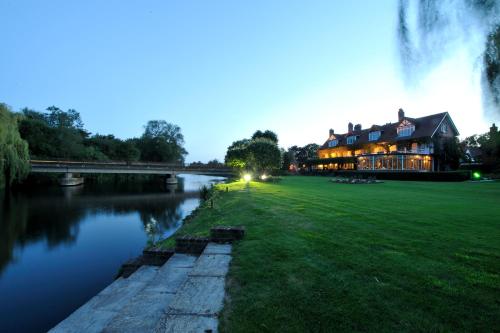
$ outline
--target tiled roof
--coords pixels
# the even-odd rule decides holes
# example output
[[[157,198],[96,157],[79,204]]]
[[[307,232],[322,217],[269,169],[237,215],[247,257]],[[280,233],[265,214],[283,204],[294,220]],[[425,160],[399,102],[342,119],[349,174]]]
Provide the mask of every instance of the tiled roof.
[[[404,117],[402,121],[406,120],[415,125],[415,129],[411,136],[398,137],[397,128],[401,122],[394,123],[390,123],[383,125],[373,125],[366,129],[356,131],[356,129],[350,133],[338,134],[334,134],[335,138],[340,142],[334,147],[347,146],[347,136],[357,135],[356,145],[372,143],[389,142],[394,142],[412,139],[425,138],[431,138],[439,125],[445,116],[449,116],[447,112],[444,112],[423,117],[417,118]],[[369,138],[369,133],[380,130],[381,134],[378,140],[370,141]],[[328,145],[330,138],[319,149],[330,148]],[[453,124],[451,120],[449,121]]]

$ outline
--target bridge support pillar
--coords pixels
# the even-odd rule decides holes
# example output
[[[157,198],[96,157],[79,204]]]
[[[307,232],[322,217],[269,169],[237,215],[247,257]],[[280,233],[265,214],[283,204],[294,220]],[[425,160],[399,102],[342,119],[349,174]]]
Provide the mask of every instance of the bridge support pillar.
[[[178,182],[176,175],[172,173],[173,174],[167,174],[166,177],[166,184],[169,185],[176,185]]]
[[[70,172],[66,172],[63,177],[59,179],[59,185],[62,186],[75,186],[80,185],[84,183],[84,178],[82,177],[76,177]]]

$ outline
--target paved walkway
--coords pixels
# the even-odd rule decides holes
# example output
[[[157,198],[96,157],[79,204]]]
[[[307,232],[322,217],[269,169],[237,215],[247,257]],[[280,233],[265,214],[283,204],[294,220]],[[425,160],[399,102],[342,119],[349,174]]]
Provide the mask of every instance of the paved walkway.
[[[119,278],[50,331],[51,332],[183,332],[218,332],[218,316],[222,308],[225,294],[225,279],[231,258],[231,245],[209,243],[202,254],[198,257],[184,254],[174,254],[162,267],[148,266],[143,266],[127,279]]]

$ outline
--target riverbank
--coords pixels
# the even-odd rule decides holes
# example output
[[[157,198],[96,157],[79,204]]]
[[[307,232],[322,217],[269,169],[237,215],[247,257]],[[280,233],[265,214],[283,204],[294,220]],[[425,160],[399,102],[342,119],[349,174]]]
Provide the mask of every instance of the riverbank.
[[[334,184],[321,177],[286,177],[279,183],[236,182],[216,186],[212,209],[209,201],[175,234],[207,236],[211,227],[218,225],[246,226],[246,239],[236,244],[227,287],[229,293],[221,319],[221,330],[229,332],[268,331],[323,331],[334,328],[339,331],[486,331],[499,325],[497,317],[500,307],[496,299],[500,291],[500,224],[496,218],[500,213],[500,183],[440,183],[388,181],[377,185]],[[171,239],[163,242],[165,248],[174,245]]]
[[[96,182],[88,181],[83,186],[61,187],[54,184],[13,189],[9,195],[0,194],[0,318],[1,332],[45,332],[65,318],[112,282],[121,264],[141,253],[146,244],[171,235],[183,224],[182,220],[200,204],[198,187],[222,180],[213,177],[186,175],[182,187],[171,190],[162,182]],[[39,304],[51,304],[47,308]]]

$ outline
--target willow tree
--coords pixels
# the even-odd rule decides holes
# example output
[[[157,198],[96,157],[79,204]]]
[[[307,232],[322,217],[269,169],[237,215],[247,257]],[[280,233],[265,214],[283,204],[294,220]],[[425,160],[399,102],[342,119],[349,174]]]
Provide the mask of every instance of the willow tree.
[[[458,42],[468,46],[473,55],[474,67],[480,67],[483,77],[482,88],[486,105],[493,108],[496,113],[500,113],[500,0],[456,0],[452,1],[434,0],[399,0],[397,32],[398,40],[398,47],[405,77],[408,82],[417,83],[420,75],[435,67],[443,58],[456,53],[455,48]],[[485,41],[483,45],[477,44],[479,40]],[[483,58],[482,62],[476,60]]]
[[[0,103],[0,187],[9,186],[15,181],[22,180],[27,174],[29,170],[29,161],[28,144],[20,136],[18,128],[18,116],[11,112],[5,104]]]

